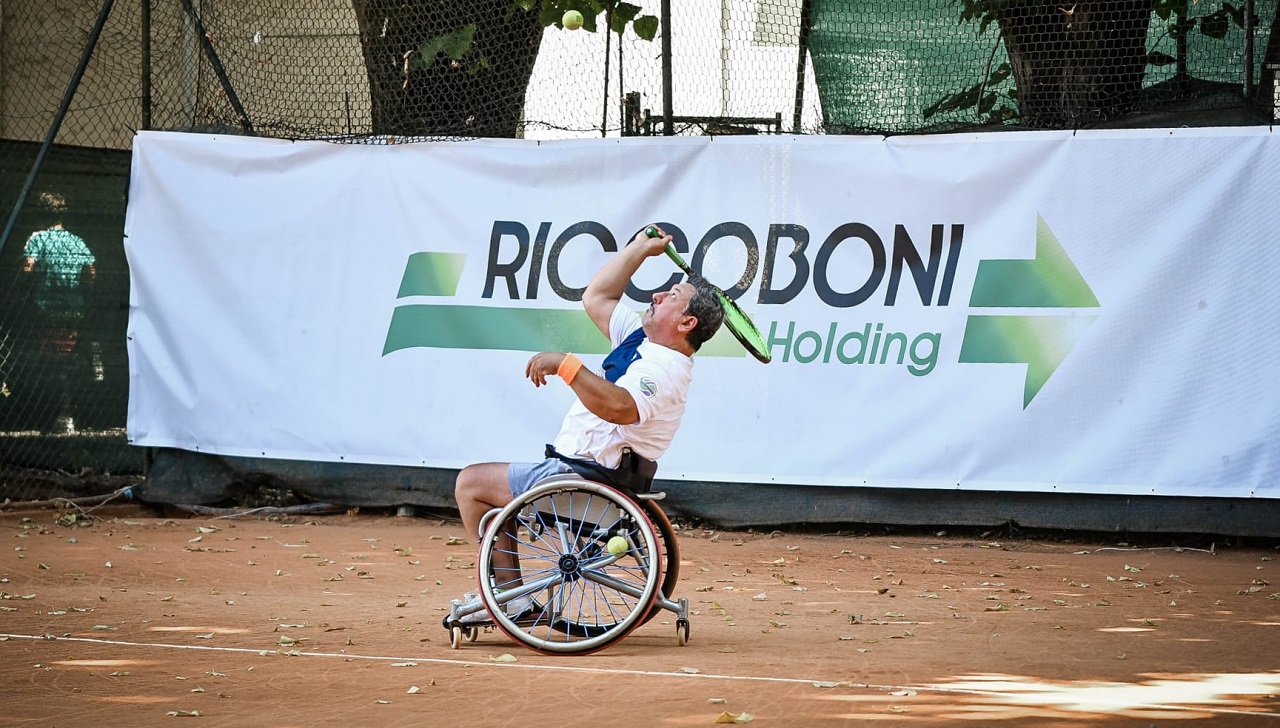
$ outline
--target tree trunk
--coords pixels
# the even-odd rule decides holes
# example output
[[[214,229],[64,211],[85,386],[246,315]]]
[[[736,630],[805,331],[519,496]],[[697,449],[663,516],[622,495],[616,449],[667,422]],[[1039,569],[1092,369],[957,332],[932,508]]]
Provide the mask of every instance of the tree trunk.
[[[435,136],[514,137],[519,133],[527,88],[544,31],[535,12],[510,11],[510,0],[473,0],[465,4],[443,0],[353,0],[370,88],[372,128],[374,134]],[[459,63],[442,54],[427,69],[418,68],[405,75],[406,53],[417,60],[419,48],[431,39],[457,31],[471,23],[476,26],[471,53]]]
[[[1102,121],[1131,111],[1142,86],[1146,63],[1146,35],[1152,12],[1152,0],[1081,0],[1073,4],[1033,0],[998,11],[998,22],[1015,77],[1021,121],[1024,125],[1042,128],[1072,128]]]

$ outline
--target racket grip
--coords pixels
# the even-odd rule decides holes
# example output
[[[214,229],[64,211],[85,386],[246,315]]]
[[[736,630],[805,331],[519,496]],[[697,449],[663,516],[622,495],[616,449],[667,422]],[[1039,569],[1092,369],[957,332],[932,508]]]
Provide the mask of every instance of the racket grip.
[[[673,262],[683,271],[687,273],[690,272],[686,262],[675,249],[673,244],[670,243],[665,246],[664,251],[668,258]]]
[[[645,228],[645,233],[647,237],[653,238],[660,237],[659,233],[656,227],[651,225]]]

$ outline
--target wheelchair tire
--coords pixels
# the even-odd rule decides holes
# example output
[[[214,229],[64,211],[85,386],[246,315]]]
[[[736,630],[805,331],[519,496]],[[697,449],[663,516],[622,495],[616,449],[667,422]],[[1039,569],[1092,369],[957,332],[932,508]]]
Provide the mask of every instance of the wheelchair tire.
[[[663,543],[645,508],[618,490],[576,477],[556,477],[545,480],[507,505],[490,521],[482,539],[479,556],[480,594],[496,626],[511,638],[533,650],[548,654],[590,654],[621,640],[651,614],[664,578],[663,553],[671,547]],[[617,535],[627,539],[628,549],[619,557],[607,552],[608,541]],[[508,614],[507,603],[518,603],[533,599],[521,613]],[[512,569],[512,556],[518,556],[519,570]]]
[[[653,525],[661,543],[662,562],[664,567],[663,576],[660,587],[660,593],[668,600],[672,599],[679,577],[680,559],[677,535],[668,517],[654,500],[644,500],[640,503]],[[646,624],[660,612],[661,608],[655,605],[641,623]]]

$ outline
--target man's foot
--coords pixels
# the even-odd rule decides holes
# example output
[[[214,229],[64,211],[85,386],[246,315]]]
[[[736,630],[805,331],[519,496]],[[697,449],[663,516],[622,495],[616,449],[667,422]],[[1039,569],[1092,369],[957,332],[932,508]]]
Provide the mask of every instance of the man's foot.
[[[474,604],[481,607],[478,611],[462,616],[459,620],[460,626],[474,626],[492,623],[491,618],[487,610],[480,604],[481,600],[478,594],[469,592],[463,596],[462,600],[464,607]],[[534,601],[531,594],[511,599],[503,605],[504,612],[511,619],[517,619],[530,609]]]

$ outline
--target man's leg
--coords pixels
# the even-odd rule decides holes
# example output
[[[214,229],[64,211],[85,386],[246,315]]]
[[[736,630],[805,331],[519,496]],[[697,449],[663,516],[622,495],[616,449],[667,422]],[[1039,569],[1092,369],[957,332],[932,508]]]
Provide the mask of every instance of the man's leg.
[[[480,538],[479,525],[481,519],[490,509],[503,507],[512,500],[507,463],[482,463],[468,466],[459,473],[455,486],[455,496],[464,525],[473,541]]]
[[[503,507],[513,500],[509,478],[509,465],[505,463],[484,463],[468,466],[459,473],[455,487],[455,496],[462,519],[470,537],[477,542],[480,538],[479,525],[481,519],[490,509]],[[494,578],[505,588],[511,588],[521,583],[514,541],[510,535],[503,533],[491,555]]]

